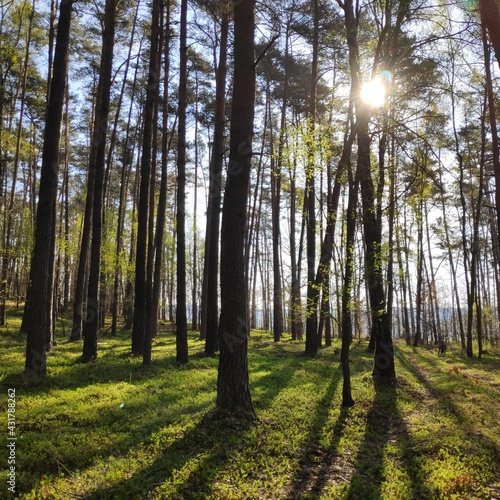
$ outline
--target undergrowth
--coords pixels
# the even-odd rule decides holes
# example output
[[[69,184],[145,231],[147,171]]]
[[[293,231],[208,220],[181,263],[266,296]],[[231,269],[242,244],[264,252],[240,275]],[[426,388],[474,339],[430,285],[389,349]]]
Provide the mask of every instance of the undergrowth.
[[[351,349],[353,394],[356,404],[351,409],[340,408],[342,379],[339,364],[339,340],[312,359],[303,355],[303,345],[285,337],[281,343],[273,344],[271,332],[252,331],[249,346],[250,385],[256,417],[253,421],[215,412],[217,357],[203,357],[203,343],[193,331],[189,336],[190,362],[183,367],[175,364],[175,339],[173,333],[163,330],[153,344],[153,365],[144,369],[139,358],[130,356],[130,334],[122,330],[116,338],[100,336],[98,361],[90,364],[78,364],[82,343],[68,343],[61,337],[48,358],[48,375],[43,379],[26,379],[22,374],[25,339],[15,332],[20,316],[14,311],[8,329],[0,330],[2,361],[0,368],[2,413],[6,416],[8,388],[16,388],[16,496],[23,499],[120,498],[307,499],[449,499],[494,498],[500,495],[499,459],[500,455],[500,357],[491,351],[482,360],[465,358],[459,350],[449,349],[445,358],[438,358],[435,349],[396,345],[396,386],[375,386],[371,375],[372,359],[365,343],[354,342]],[[2,446],[2,479],[7,476],[7,451]],[[8,432],[4,418],[4,436]]]

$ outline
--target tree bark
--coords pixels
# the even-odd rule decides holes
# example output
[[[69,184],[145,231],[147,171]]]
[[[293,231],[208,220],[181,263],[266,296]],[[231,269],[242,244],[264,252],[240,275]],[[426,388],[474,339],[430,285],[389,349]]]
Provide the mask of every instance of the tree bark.
[[[223,206],[221,234],[221,313],[219,329],[220,349],[217,388],[217,408],[232,411],[252,411],[248,371],[248,344],[247,285],[245,271],[244,248],[249,180],[251,166],[255,92],[254,35],[254,16],[255,0],[248,0],[244,2],[237,2],[234,7],[234,78],[230,133],[230,161]]]
[[[177,259],[177,280],[176,335],[176,361],[183,364],[188,362],[187,322],[186,303],[187,298],[186,289],[186,255],[185,224],[186,150],[186,119],[187,97],[187,0],[181,0],[180,36],[179,90],[178,121],[178,145],[177,168],[177,213],[176,217],[177,227],[177,245],[176,249]]]
[[[136,255],[135,292],[134,303],[134,319],[132,333],[132,355],[143,355],[144,349],[146,324],[147,290],[147,280],[146,273],[147,259],[149,200],[149,191],[150,187],[153,126],[155,104],[159,82],[158,67],[159,8],[158,4],[160,0],[153,0],[152,9],[152,21],[150,41],[151,45],[150,51],[149,70],[146,94],[146,102],[144,110],[144,124],[142,142],[141,171],[138,207],[138,221]]]
[[[375,191],[371,171],[370,149],[371,137],[369,133],[369,108],[357,98],[355,109],[358,148],[357,169],[356,174],[360,180],[365,246],[365,259],[366,279],[370,304],[372,324],[371,338],[374,339],[375,349],[373,374],[377,377],[387,379],[394,378],[395,374],[393,345],[389,319],[387,315],[381,259],[381,238],[382,234],[381,221],[377,216],[375,201]],[[359,18],[355,17],[354,6],[352,0],[346,0],[344,4],[345,20],[349,53],[349,61],[354,92],[357,97],[361,89],[361,73],[359,63],[358,30]]]
[[[170,28],[170,3],[166,0],[166,27],[162,26],[162,31],[166,32],[164,43],[165,66],[164,71],[164,89],[162,115],[162,126],[163,130],[162,143],[161,175],[155,238],[155,255],[154,270],[150,324],[147,329],[150,333],[146,337],[143,358],[143,364],[151,364],[151,336],[156,336],[159,297],[161,278],[163,247],[163,242],[165,223],[167,199],[167,178],[168,142],[168,84],[170,61],[169,56],[170,40],[169,36]]]
[[[316,235],[315,192],[315,143],[314,139],[316,112],[316,90],[318,74],[319,23],[319,5],[318,0],[314,0],[314,18],[313,41],[312,67],[311,74],[311,88],[308,130],[308,144],[306,178],[307,202],[307,233],[306,237],[307,245],[307,271],[308,276],[307,291],[306,345],[305,352],[309,355],[316,355],[318,347],[317,333],[319,293],[315,279]]]
[[[343,375],[342,404],[343,407],[350,407],[354,405],[354,401],[352,397],[349,360],[349,348],[353,338],[352,331],[352,319],[351,294],[354,269],[354,259],[355,239],[356,221],[359,183],[358,179],[352,179],[352,173],[349,180],[349,188],[346,229],[346,252],[344,268],[344,281],[342,289],[342,334],[341,363]]]
[[[27,375],[44,375],[46,371],[46,359],[47,337],[51,327],[51,319],[52,288],[50,284],[53,277],[50,273],[51,246],[55,240],[55,205],[58,187],[59,159],[59,148],[68,62],[68,52],[73,0],[61,2],[57,33],[53,72],[45,126],[40,183],[35,232],[35,244],[31,260],[30,275],[22,328],[27,334],[25,369]]]
[[[111,310],[112,314],[111,335],[115,336],[117,331],[118,313],[120,270],[120,256],[123,246],[123,233],[125,214],[126,195],[129,180],[132,161],[132,156],[129,152],[129,145],[132,113],[134,100],[132,98],[129,108],[123,153],[118,212],[118,217],[116,233],[116,248],[114,262],[113,296]],[[113,134],[116,134],[117,125],[119,118],[129,68],[132,57],[132,50],[136,29],[138,13],[140,1],[137,1],[133,22],[129,50],[124,72],[124,76],[114,123]],[[132,95],[134,95],[136,86],[138,66],[137,64],[132,87]],[[108,161],[110,164],[111,159],[108,155]]]
[[[112,82],[112,69],[115,34],[115,23],[117,4],[117,0],[106,0],[104,23],[105,23],[102,46],[99,87],[100,101],[96,102],[96,106],[100,111],[99,127],[93,131],[93,141],[97,143],[95,167],[95,179],[92,214],[92,234],[86,320],[83,328],[84,338],[82,361],[86,362],[97,360],[97,339],[99,327],[99,307],[100,299],[99,295],[103,208],[103,195],[107,131],[110,105],[110,97]]]
[[[227,51],[229,24],[229,5],[224,1],[222,11],[219,56],[219,62],[216,75],[216,103],[214,133],[214,139],[210,169],[208,210],[207,219],[207,240],[205,259],[205,266],[207,266],[206,309],[205,354],[214,354],[219,348],[218,336],[219,306],[218,276],[219,272],[219,248],[220,214],[222,183],[222,170],[224,158],[224,140],[225,120],[227,61]]]

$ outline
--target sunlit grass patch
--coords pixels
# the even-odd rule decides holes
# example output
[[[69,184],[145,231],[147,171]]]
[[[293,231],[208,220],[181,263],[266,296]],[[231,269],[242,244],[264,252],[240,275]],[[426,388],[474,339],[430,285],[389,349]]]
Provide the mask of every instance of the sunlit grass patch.
[[[434,350],[396,345],[397,385],[375,387],[371,373],[373,360],[365,342],[351,345],[353,395],[357,405],[349,409],[340,409],[342,378],[339,362],[340,340],[311,359],[303,354],[303,345],[287,338],[275,345],[271,332],[252,332],[249,344],[250,382],[256,417],[252,422],[220,416],[215,410],[218,357],[203,356],[203,344],[197,333],[189,332],[190,362],[180,367],[175,362],[175,336],[170,329],[163,329],[153,345],[153,364],[145,369],[140,358],[130,356],[130,332],[119,332],[118,337],[100,336],[98,361],[88,364],[78,363],[82,343],[67,343],[61,338],[48,358],[48,377],[33,380],[23,378],[24,337],[1,335],[3,395],[12,384],[17,388],[16,428],[19,436],[17,451],[19,498],[110,498],[270,498],[388,498],[485,498],[498,480],[495,467],[499,456],[499,402],[495,395],[499,384],[498,361],[493,352],[482,361],[469,360],[453,348],[445,358],[438,358]]]

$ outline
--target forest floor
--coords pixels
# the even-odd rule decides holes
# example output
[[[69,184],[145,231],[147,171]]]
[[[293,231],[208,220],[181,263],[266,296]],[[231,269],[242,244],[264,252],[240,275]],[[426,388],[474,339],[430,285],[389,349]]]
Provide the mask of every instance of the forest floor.
[[[15,468],[16,497],[23,499],[316,499],[500,499],[500,354],[490,349],[481,359],[468,359],[453,345],[442,359],[432,347],[413,348],[397,342],[395,347],[397,379],[395,387],[375,387],[371,376],[372,356],[367,350],[367,343],[354,341],[351,351],[354,408],[341,409],[342,374],[339,365],[340,342],[320,351],[315,359],[303,356],[303,345],[286,338],[275,345],[270,332],[252,331],[249,347],[250,384],[256,417],[253,421],[229,418],[215,412],[217,357],[203,357],[203,344],[196,333],[190,333],[190,362],[184,366],[175,365],[175,336],[165,328],[153,344],[153,366],[142,368],[141,359],[130,356],[130,333],[121,331],[115,339],[102,335],[99,340],[97,363],[79,364],[82,343],[67,343],[62,336],[48,358],[48,376],[43,379],[26,379],[23,375],[25,338],[16,333],[22,311],[11,310],[8,329],[0,329],[0,406],[3,416],[0,498],[9,498],[6,486],[8,450],[7,405],[8,389],[15,389]]]

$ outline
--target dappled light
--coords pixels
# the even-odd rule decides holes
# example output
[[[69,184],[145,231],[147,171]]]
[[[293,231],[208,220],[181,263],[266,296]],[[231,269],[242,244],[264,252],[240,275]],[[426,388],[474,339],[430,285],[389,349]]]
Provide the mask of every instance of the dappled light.
[[[0,405],[5,414],[1,499],[195,499],[324,500],[500,499],[500,160],[499,123],[500,13],[497,0],[434,2],[347,0],[178,0],[7,0],[0,3]]]

